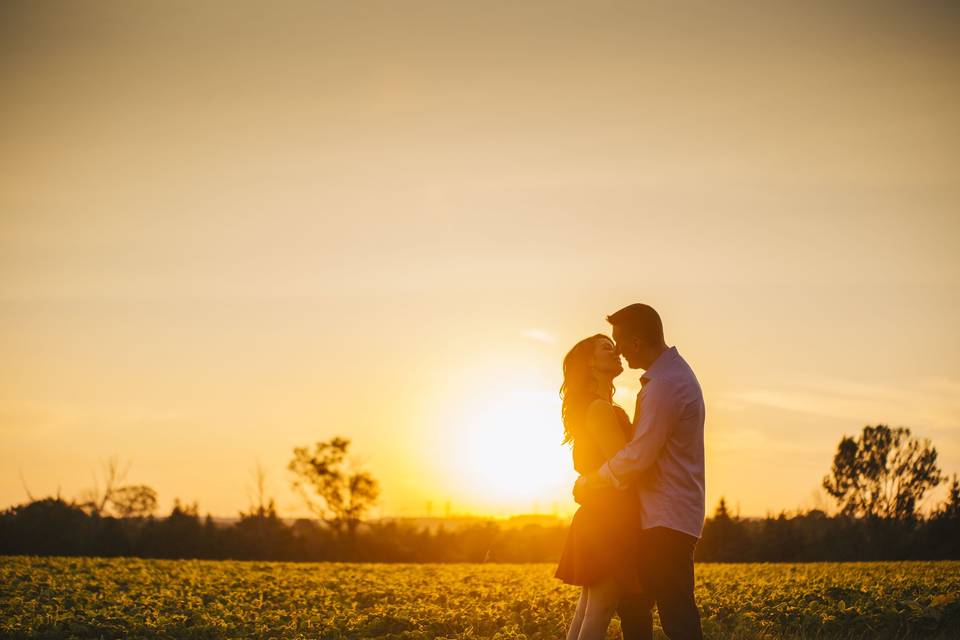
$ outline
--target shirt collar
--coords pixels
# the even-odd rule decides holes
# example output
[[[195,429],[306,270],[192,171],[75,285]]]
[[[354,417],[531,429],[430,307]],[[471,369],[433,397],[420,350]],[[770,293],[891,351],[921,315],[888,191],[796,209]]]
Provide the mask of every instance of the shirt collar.
[[[641,385],[645,385],[651,379],[660,373],[674,360],[679,356],[677,349],[674,345],[661,353],[640,378]]]

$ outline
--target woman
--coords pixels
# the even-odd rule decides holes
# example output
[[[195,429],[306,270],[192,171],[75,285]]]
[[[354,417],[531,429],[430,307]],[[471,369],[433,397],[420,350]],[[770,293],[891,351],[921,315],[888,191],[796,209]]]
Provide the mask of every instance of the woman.
[[[581,505],[574,516],[555,576],[567,583],[583,587],[566,640],[590,640],[603,638],[620,599],[626,592],[639,589],[636,573],[636,542],[639,525],[639,506],[632,492],[612,488],[594,489],[581,499]],[[582,475],[596,470],[632,438],[633,426],[623,409],[613,403],[613,379],[623,371],[613,340],[599,333],[576,344],[563,361],[564,382],[561,388],[564,443],[572,442],[574,469]]]

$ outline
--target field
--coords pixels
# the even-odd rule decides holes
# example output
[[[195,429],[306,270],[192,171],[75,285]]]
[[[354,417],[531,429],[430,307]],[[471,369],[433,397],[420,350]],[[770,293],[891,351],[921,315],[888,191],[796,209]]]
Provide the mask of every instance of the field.
[[[117,559],[0,557],[0,637],[9,638],[508,638],[562,638],[578,591],[552,579],[553,565],[409,565],[265,563]],[[926,563],[811,564],[799,565],[698,565],[698,595],[707,638],[845,638],[960,637],[960,562]],[[615,622],[608,637],[617,637]]]

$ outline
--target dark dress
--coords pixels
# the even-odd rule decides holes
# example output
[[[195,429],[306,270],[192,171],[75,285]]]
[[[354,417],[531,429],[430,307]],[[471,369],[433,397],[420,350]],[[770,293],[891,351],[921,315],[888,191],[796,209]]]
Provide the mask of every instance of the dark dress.
[[[637,546],[640,523],[639,503],[634,491],[606,487],[588,490],[573,518],[555,576],[567,584],[589,586],[610,577],[617,577],[626,589],[633,591],[639,589],[637,574]],[[573,447],[574,468],[581,476],[598,470],[606,461],[598,442],[587,433],[575,439]],[[627,442],[633,438],[633,425],[621,407],[613,406]]]

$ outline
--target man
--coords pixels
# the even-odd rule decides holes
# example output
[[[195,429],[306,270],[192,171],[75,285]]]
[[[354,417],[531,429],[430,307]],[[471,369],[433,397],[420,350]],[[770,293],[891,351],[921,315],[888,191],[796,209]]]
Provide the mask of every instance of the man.
[[[635,485],[641,508],[640,556],[638,570],[645,592],[642,597],[621,602],[619,610],[626,639],[652,639],[652,605],[656,603],[664,632],[672,640],[702,640],[702,633],[699,614],[694,597],[693,550],[702,532],[705,513],[704,476],[704,428],[705,410],[701,388],[692,370],[674,347],[666,347],[661,318],[651,306],[633,303],[608,317],[617,348],[631,369],[644,369],[634,417],[635,434],[632,440],[596,472],[579,478],[574,489],[575,497],[594,487]]]

